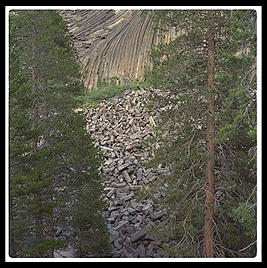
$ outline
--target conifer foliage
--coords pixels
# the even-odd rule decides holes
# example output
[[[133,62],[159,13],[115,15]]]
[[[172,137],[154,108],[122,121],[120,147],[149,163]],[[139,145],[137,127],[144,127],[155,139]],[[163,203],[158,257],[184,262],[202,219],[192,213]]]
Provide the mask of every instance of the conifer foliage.
[[[156,94],[152,101],[161,111],[160,121],[156,129],[156,134],[151,140],[151,159],[146,165],[151,166],[160,165],[169,168],[169,173],[161,177],[145,194],[170,212],[165,222],[156,228],[164,249],[163,256],[210,257],[250,257],[256,255],[256,150],[256,32],[255,25],[257,13],[253,10],[158,10],[150,12],[158,31],[163,33],[171,28],[176,32],[176,38],[167,43],[161,43],[150,53],[154,64],[153,71],[147,72],[146,79],[153,87],[161,89],[160,94]],[[166,244],[166,237],[173,242]]]
[[[108,256],[110,252],[106,227],[101,212],[106,204],[100,199],[102,192],[102,180],[98,171],[102,160],[101,154],[94,146],[91,138],[85,129],[85,123],[83,115],[74,111],[79,105],[78,98],[83,92],[78,65],[75,60],[66,32],[66,25],[56,11],[46,10],[18,10],[10,14],[9,20],[9,152],[10,218],[10,257],[53,257],[54,250],[67,244],[56,236],[57,226],[68,225],[75,229],[75,234],[72,238],[77,249],[79,257],[93,256],[98,257]]]

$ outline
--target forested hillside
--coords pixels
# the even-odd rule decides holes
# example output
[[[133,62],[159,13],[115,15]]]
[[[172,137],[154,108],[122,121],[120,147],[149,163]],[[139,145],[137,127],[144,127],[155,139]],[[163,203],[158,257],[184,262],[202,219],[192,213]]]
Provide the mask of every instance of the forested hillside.
[[[257,124],[257,14],[255,10],[174,10],[16,10],[9,13],[9,137],[9,244],[9,256],[13,258],[238,258],[254,258],[257,254],[257,186]]]
[[[175,256],[179,251],[188,256],[228,257],[254,256],[256,252],[256,189],[257,185],[256,168],[256,154],[257,148],[256,139],[257,127],[256,104],[256,33],[255,29],[256,13],[250,10],[223,11],[158,11],[151,13],[163,31],[170,26],[181,27],[186,31],[167,45],[162,45],[153,50],[154,68],[147,78],[153,87],[160,88],[161,95],[157,94],[154,99],[155,105],[162,107],[161,122],[157,130],[157,134],[151,141],[152,159],[150,164],[154,165],[160,163],[170,169],[169,174],[156,182],[153,191],[157,193],[159,185],[165,184],[165,190],[159,194],[164,196],[158,200],[162,206],[167,207],[171,213],[167,223],[158,228],[171,233],[175,242],[172,247],[166,248],[166,256]],[[157,149],[153,145],[157,141],[161,144]]]
[[[85,121],[81,114],[77,114],[74,110],[79,104],[76,97],[83,93],[83,87],[79,81],[79,74],[78,67],[66,36],[66,26],[56,11],[18,11],[10,16],[9,93],[9,141],[10,231],[10,257],[53,257],[55,250],[69,243],[68,239],[78,247],[78,256],[109,256],[108,235],[101,212],[105,204],[100,199],[103,190],[101,186],[101,178],[98,170],[101,163],[101,154],[94,146],[91,138],[84,128]],[[63,230],[72,234],[66,235],[62,234]],[[89,239],[95,243],[88,244]]]

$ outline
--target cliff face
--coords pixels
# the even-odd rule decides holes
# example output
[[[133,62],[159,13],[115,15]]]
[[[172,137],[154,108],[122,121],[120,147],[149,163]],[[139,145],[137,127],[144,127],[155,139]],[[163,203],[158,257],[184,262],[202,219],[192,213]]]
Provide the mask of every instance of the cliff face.
[[[152,21],[148,15],[144,10],[60,10],[59,14],[67,21],[72,42],[82,68],[83,79],[85,87],[89,89],[95,86],[98,80],[102,80],[106,78],[117,77],[121,83],[125,83],[136,78],[142,80],[144,74],[145,68],[152,68],[149,56],[149,52],[153,45],[159,42],[159,36],[153,28]],[[170,34],[164,37],[167,42],[170,38]]]

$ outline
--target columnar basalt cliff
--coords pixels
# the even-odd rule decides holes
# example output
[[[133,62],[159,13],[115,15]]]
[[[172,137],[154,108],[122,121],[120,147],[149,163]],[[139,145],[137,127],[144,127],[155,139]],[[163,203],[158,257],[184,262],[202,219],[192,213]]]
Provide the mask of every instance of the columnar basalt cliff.
[[[153,26],[153,22],[145,10],[60,10],[59,13],[63,18],[67,22],[73,45],[82,68],[83,81],[86,88],[89,89],[95,86],[98,80],[103,80],[107,78],[117,77],[120,83],[126,83],[131,80],[138,79],[142,81],[145,69],[152,67],[149,56],[149,53],[152,47],[159,42],[159,36]],[[171,33],[167,33],[164,38],[168,43]]]

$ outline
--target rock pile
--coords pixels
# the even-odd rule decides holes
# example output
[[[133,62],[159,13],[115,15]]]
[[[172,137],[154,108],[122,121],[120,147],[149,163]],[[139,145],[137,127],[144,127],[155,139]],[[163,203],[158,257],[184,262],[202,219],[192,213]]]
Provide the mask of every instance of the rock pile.
[[[86,129],[90,132],[95,143],[102,151],[105,157],[105,161],[101,168],[101,171],[105,179],[104,186],[105,195],[104,199],[108,201],[108,208],[105,214],[110,235],[116,257],[154,257],[161,249],[153,234],[147,232],[147,227],[158,224],[165,214],[165,211],[159,211],[154,205],[153,201],[149,199],[147,200],[137,201],[136,196],[136,191],[145,185],[156,179],[160,175],[166,172],[166,169],[159,167],[155,169],[145,169],[139,162],[148,158],[148,153],[143,145],[144,140],[151,135],[153,135],[153,125],[158,119],[156,111],[151,113],[146,110],[145,105],[147,99],[153,90],[143,90],[145,89],[132,90],[126,89],[125,91],[109,100],[102,101],[97,108],[84,109],[84,111],[87,121]]]

